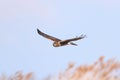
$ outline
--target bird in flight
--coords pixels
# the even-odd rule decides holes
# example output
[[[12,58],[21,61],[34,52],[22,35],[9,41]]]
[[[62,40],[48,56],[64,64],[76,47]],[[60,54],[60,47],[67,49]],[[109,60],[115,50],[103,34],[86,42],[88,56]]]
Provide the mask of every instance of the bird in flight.
[[[79,37],[69,39],[63,40],[59,39],[49,35],[42,32],[38,29],[37,30],[38,34],[44,37],[53,41],[53,46],[56,47],[65,46],[70,44],[71,45],[77,46],[78,45],[72,42],[73,41],[75,41],[80,40],[86,37],[86,35],[82,35]]]

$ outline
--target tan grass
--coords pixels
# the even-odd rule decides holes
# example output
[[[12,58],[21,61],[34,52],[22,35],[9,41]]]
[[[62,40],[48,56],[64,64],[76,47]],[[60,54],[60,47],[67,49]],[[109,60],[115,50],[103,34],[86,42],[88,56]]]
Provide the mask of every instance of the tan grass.
[[[87,64],[81,65],[77,67],[76,68],[74,63],[70,63],[68,66],[68,67],[65,71],[60,73],[56,76],[57,75],[53,76],[49,76],[41,80],[119,80],[120,80],[120,62],[115,60],[116,59],[110,59],[106,61],[104,60],[104,56],[100,57],[97,61],[92,64],[87,65],[89,64]],[[9,76],[7,76],[3,74],[0,75],[0,80],[35,80],[34,76],[32,72],[25,74],[24,75],[22,71],[19,71],[14,74]],[[42,79],[38,79],[40,80]]]
[[[74,68],[76,67],[72,67],[75,65],[73,64],[71,69],[70,65],[71,67],[71,63],[68,67],[67,70],[62,73],[59,74],[59,80],[120,80],[120,62],[116,61],[115,59],[111,59],[107,61],[104,61],[104,56],[100,57],[94,64],[88,65],[82,65],[78,67]]]
[[[22,71],[19,71],[14,74],[10,76],[5,76],[3,73],[0,77],[0,80],[34,80],[34,77],[32,72],[25,74],[24,75]]]

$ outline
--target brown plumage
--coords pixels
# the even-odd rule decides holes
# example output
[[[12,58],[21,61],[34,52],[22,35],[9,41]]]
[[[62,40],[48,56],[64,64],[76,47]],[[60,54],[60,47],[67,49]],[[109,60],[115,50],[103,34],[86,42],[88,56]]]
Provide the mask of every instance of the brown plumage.
[[[77,46],[78,45],[70,41],[75,41],[80,40],[84,38],[85,38],[86,35],[82,35],[79,37],[69,39],[63,40],[59,39],[49,35],[42,32],[38,29],[37,30],[38,34],[44,37],[53,41],[54,41],[53,45],[54,47],[58,47],[62,46],[69,45],[69,44]]]

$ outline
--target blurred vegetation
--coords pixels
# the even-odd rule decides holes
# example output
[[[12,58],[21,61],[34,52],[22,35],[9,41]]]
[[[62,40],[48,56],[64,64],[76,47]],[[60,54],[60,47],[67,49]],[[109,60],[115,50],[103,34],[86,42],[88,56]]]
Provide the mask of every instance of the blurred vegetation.
[[[120,80],[120,62],[115,60],[116,59],[110,59],[106,61],[105,61],[103,56],[101,57],[100,57],[97,61],[92,64],[88,65],[88,64],[81,65],[77,67],[74,67],[76,66],[72,63],[69,64],[67,69],[63,72],[58,73],[58,75],[53,76],[49,76],[41,80],[119,80]],[[0,80],[39,80],[37,79],[35,79],[35,78],[32,72],[25,74],[24,74],[20,71],[16,72],[15,74],[8,76],[1,74],[0,76]],[[42,79],[39,79],[40,80]]]
[[[0,80],[35,80],[34,76],[32,72],[25,74],[24,75],[22,71],[19,71],[14,74],[9,76],[7,76],[3,74],[0,76]]]

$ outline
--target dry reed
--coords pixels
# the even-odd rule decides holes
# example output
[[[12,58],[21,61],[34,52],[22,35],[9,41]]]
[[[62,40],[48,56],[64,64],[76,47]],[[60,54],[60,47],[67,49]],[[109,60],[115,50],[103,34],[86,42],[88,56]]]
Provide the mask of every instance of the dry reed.
[[[72,64],[72,68],[71,67],[70,68],[71,64],[69,65],[67,70],[64,72],[59,74],[59,79],[57,80],[120,80],[120,62],[116,61],[115,59],[111,59],[107,61],[104,61],[104,57],[103,56],[99,58],[94,64],[88,65],[82,65],[76,68],[74,66],[73,68],[74,64]]]
[[[116,59],[110,59],[106,61],[105,61],[103,56],[99,58],[95,63],[88,65],[87,64],[78,66],[79,67],[75,67],[74,63],[70,63],[67,69],[63,72],[58,74],[58,76],[49,76],[44,79],[41,80],[119,80],[120,80],[120,62],[115,60]],[[14,74],[8,77],[6,75],[2,74],[1,73],[0,80],[35,80],[35,79],[32,72],[25,74],[24,75],[22,71],[19,71]],[[40,80],[42,79],[38,79]]]
[[[0,80],[34,80],[34,77],[32,72],[25,74],[24,75],[22,71],[19,71],[14,74],[8,77],[9,76],[5,76],[3,73],[0,77]]]

